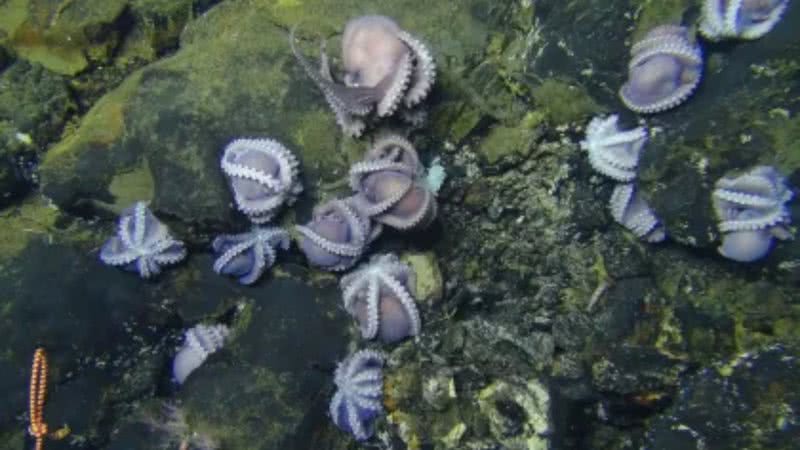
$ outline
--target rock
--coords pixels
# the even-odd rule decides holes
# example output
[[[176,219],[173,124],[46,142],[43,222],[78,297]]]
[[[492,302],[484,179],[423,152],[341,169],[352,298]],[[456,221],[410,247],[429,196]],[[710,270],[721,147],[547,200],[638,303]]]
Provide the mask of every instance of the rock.
[[[406,252],[401,255],[401,260],[412,268],[416,278],[416,283],[414,287],[414,291],[416,299],[419,303],[429,306],[435,306],[441,301],[443,293],[443,285],[442,274],[437,261],[436,256],[433,252]]]
[[[646,438],[645,448],[656,450],[696,448],[756,448],[787,449],[795,448],[800,435],[797,425],[800,420],[800,381],[797,376],[800,363],[797,354],[779,345],[774,345],[706,368],[681,383],[674,406],[651,422]]]
[[[60,2],[51,2],[40,0],[11,0],[0,5],[0,14],[4,19],[0,21],[0,45],[10,49],[26,60],[40,64],[54,72],[67,75],[74,75],[86,69],[91,61],[106,61],[120,42],[119,21],[123,18],[127,0],[76,0]]]
[[[530,380],[525,383],[513,383],[505,381],[497,381],[484,388],[478,395],[478,403],[481,414],[488,423],[493,438],[506,448],[524,448],[530,450],[546,450],[550,448],[549,436],[552,430],[550,415],[550,397],[547,387],[537,380]]]
[[[290,53],[286,29],[302,22],[301,36],[308,30],[339,31],[352,12],[340,7],[329,8],[324,0],[298,5],[291,3],[244,4],[236,3],[219,5],[188,25],[181,36],[181,48],[174,55],[137,71],[90,109],[79,129],[59,143],[45,158],[41,166],[43,192],[63,208],[89,207],[115,210],[120,202],[109,186],[117,175],[132,171],[149,172],[153,182],[153,208],[179,220],[217,227],[233,218],[230,193],[219,168],[220,150],[233,138],[247,136],[276,138],[299,156],[307,196],[319,197],[318,188],[337,184],[347,172],[349,159],[340,149],[347,144],[315,85],[309,80]],[[481,39],[480,28],[467,13],[453,15],[446,9],[428,11],[423,20],[407,14],[408,9],[395,2],[385,2],[385,11],[440,52],[442,64],[459,64]],[[458,37],[442,31],[437,18],[446,16],[449,23],[462,23]],[[333,10],[336,14],[312,13]],[[127,188],[118,184],[118,192]]]
[[[57,140],[65,123],[75,110],[75,106],[65,78],[51,73],[38,64],[30,64],[24,60],[15,62],[0,74],[0,207],[23,194],[36,184],[35,163],[48,144]]]
[[[232,335],[224,348],[213,355],[187,379],[178,396],[192,428],[209,436],[223,448],[238,449],[272,449],[284,446],[291,448],[331,448],[326,444],[312,442],[316,437],[303,431],[308,419],[316,427],[336,428],[326,415],[330,395],[317,395],[332,384],[332,374],[326,369],[334,367],[337,358],[345,354],[346,314],[338,308],[334,296],[338,295],[336,289],[316,289],[292,279],[269,279],[262,291],[265,297],[243,303],[234,323]],[[338,434],[340,438],[347,439],[346,435]]]

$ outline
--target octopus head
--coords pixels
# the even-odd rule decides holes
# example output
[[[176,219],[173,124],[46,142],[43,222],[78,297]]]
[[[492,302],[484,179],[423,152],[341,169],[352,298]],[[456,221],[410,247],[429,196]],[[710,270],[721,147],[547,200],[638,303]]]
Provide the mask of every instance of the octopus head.
[[[682,86],[696,83],[700,73],[695,68],[687,65],[678,58],[671,55],[662,54],[654,56],[641,64],[631,69],[628,92],[633,102],[644,104],[656,102],[672,95]]]
[[[367,244],[375,235],[375,230],[371,230],[368,218],[364,217],[354,208],[350,206],[349,201],[339,200],[333,200],[315,208],[312,221],[306,225],[298,226],[297,230],[301,235],[299,246],[311,264],[329,270],[339,271],[351,267],[362,254]]]
[[[346,220],[334,213],[324,215],[314,220],[308,227],[325,240],[336,243],[346,243],[351,241],[351,230]],[[308,237],[305,237],[300,241],[299,246],[310,262],[314,265],[322,267],[328,267],[338,265],[344,256],[333,252]]]
[[[294,54],[306,73],[320,89],[336,117],[337,122],[347,135],[360,136],[370,118],[391,116],[400,108],[410,108],[416,106],[427,96],[435,79],[435,65],[431,54],[425,45],[400,27],[396,22],[386,16],[368,15],[352,19],[346,25],[342,39],[343,83],[336,81],[331,71],[329,60],[323,48],[320,54],[320,66],[317,70],[295,46],[294,29],[290,35],[290,43]]]
[[[740,262],[751,262],[761,259],[769,253],[773,242],[773,237],[769,230],[761,229],[763,230],[749,230],[737,231],[726,234],[718,250],[721,255],[727,258]]]
[[[249,167],[262,173],[268,176],[278,177],[280,172],[280,165],[275,159],[261,153],[249,152],[241,155],[237,161],[241,165]],[[246,178],[231,178],[231,185],[233,190],[239,194],[244,200],[255,201],[266,196],[270,196],[275,195],[275,191],[254,180]]]
[[[410,54],[410,49],[398,36],[400,29],[396,22],[385,16],[369,15],[360,17],[350,20],[346,25],[342,41],[342,54],[345,71],[344,80],[345,84],[352,87],[375,87],[394,76],[406,56]]]
[[[620,96],[628,108],[641,113],[656,113],[676,106],[688,98],[697,86],[702,75],[702,55],[699,46],[689,40],[688,32],[684,27],[665,25],[653,29],[644,38],[633,45],[631,49],[632,58],[629,64],[628,80],[620,90]]]
[[[412,320],[399,298],[391,293],[382,290],[380,297],[378,314],[379,320],[378,335],[384,343],[391,343],[399,341],[413,334]],[[368,327],[369,320],[367,302],[359,302],[355,305],[354,314],[363,333]]]
[[[388,170],[375,172],[364,178],[361,195],[356,197],[372,205],[381,204],[391,204],[385,211],[375,217],[377,221],[398,229],[423,228],[427,226],[436,218],[436,206],[433,193],[423,185],[405,174]]]

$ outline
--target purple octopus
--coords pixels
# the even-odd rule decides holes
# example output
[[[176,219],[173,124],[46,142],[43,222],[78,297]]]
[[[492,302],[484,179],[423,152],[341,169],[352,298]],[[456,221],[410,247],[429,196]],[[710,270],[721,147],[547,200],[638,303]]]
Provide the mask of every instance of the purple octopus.
[[[352,267],[362,255],[367,245],[378,236],[381,227],[374,227],[367,216],[352,206],[350,199],[334,199],[316,207],[313,212],[311,221],[305,225],[299,225],[295,228],[301,236],[299,246],[311,264],[324,269],[334,271],[342,271]]]
[[[254,226],[251,231],[234,235],[221,235],[215,238],[212,244],[213,250],[218,256],[214,263],[213,268],[216,273],[237,277],[241,284],[251,284],[258,280],[265,270],[274,264],[276,257],[276,248],[288,249],[290,244],[289,234],[286,230],[276,227],[266,227]]]
[[[729,38],[756,39],[761,37],[771,30],[780,20],[788,5],[789,0],[705,0],[703,4],[702,18],[699,28],[700,33],[708,39],[716,41]]]
[[[322,91],[344,133],[351,136],[360,136],[366,125],[365,121],[373,112],[376,117],[388,117],[401,107],[410,108],[420,103],[428,94],[435,80],[435,64],[429,51],[425,45],[407,32],[401,29],[395,21],[385,16],[367,15],[350,20],[345,27],[342,42],[342,56],[344,71],[342,83],[337,82],[330,73],[328,58],[322,46],[320,69],[314,69],[311,63],[295,48],[294,33],[289,37],[294,54],[308,75]]]
[[[379,139],[367,153],[364,161],[354,164],[350,170],[350,186],[356,193],[353,202],[358,209],[375,220],[391,227],[402,230],[425,228],[436,218],[437,208],[435,194],[424,175],[424,169],[420,163],[416,150],[406,139],[392,134]]]
[[[357,440],[362,441],[368,439],[373,433],[373,422],[383,411],[383,379],[382,368],[385,360],[381,353],[370,350],[361,350],[349,356],[339,363],[335,372],[334,380],[337,390],[329,405],[329,413],[334,423],[342,430],[353,435]]]
[[[660,242],[664,240],[666,236],[664,226],[638,191],[637,187],[633,183],[617,184],[609,201],[609,208],[614,219],[642,240],[652,243]]]
[[[174,264],[184,259],[187,253],[183,242],[174,239],[165,225],[159,221],[147,207],[145,203],[140,201],[124,210],[118,219],[117,234],[106,241],[100,252],[100,258],[104,263],[115,266],[119,266],[128,271],[137,271],[142,278],[149,278],[160,273],[162,265]]]
[[[356,270],[342,277],[340,285],[343,292],[344,308],[357,319],[362,335],[365,339],[373,339],[379,336],[384,343],[396,342],[409,336],[415,336],[419,333],[421,325],[419,314],[413,294],[413,287],[415,283],[415,273],[394,254],[374,255],[368,263],[361,266]]]
[[[771,166],[758,166],[743,174],[735,177],[724,177],[717,181],[712,195],[713,205],[719,221],[719,230],[724,233],[721,245],[718,249],[721,255],[739,262],[751,262],[762,258],[768,254],[775,238],[783,240],[792,238],[788,228],[791,218],[786,203],[792,199],[793,193],[786,184],[784,177]]]
[[[627,108],[640,113],[655,113],[670,109],[682,103],[693,93],[700,81],[703,67],[702,52],[697,44],[690,41],[686,27],[671,25],[663,25],[655,28],[646,34],[644,38],[632,46],[629,67],[628,80],[619,91],[620,97]]]
[[[222,170],[228,176],[238,209],[248,216],[252,222],[260,224],[271,220],[283,204],[292,204],[302,189],[298,176],[298,162],[292,153],[280,143],[271,139],[235,139],[225,148],[221,163]]]

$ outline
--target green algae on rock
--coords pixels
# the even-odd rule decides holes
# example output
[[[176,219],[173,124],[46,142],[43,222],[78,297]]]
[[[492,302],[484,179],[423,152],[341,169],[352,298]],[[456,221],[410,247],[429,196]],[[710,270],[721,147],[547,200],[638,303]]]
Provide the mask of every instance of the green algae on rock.
[[[415,275],[416,283],[414,290],[415,297],[417,301],[429,306],[434,306],[441,300],[443,293],[443,283],[441,271],[434,252],[406,252],[401,255],[401,260],[410,266]]]
[[[509,163],[517,162],[528,157],[533,149],[536,142],[541,136],[543,129],[542,123],[544,119],[542,111],[536,110],[526,114],[517,126],[510,127],[499,125],[492,128],[486,137],[482,140],[478,149],[485,158],[487,163],[492,166],[502,162]]]
[[[81,126],[48,154],[42,164],[43,191],[63,208],[98,203],[115,203],[109,185],[118,173],[129,171],[147,161],[154,185],[153,207],[187,222],[216,223],[230,219],[229,194],[218,168],[219,151],[231,138],[243,136],[269,136],[277,139],[298,154],[304,177],[322,186],[346,174],[347,160],[340,156],[341,139],[335,125],[315,87],[306,79],[290,54],[285,31],[271,24],[277,21],[290,27],[288,12],[294,9],[293,2],[263,3],[240,2],[219,5],[187,26],[182,35],[181,48],[172,56],[136,72],[94,106],[84,119]],[[338,4],[319,2],[319,8],[309,10],[304,3],[305,14],[340,28],[347,17],[356,13]],[[445,9],[419,23],[410,20],[405,26],[432,40],[451,39],[450,34],[442,35],[434,20],[452,19]],[[481,26],[470,22],[453,32],[477,33]],[[441,49],[463,59],[469,47]],[[402,24],[405,9],[395,4],[386,13],[397,12]],[[480,35],[471,35],[451,41],[471,42]],[[332,17],[321,14],[328,9],[337,11]],[[187,185],[203,186],[199,189],[183,189]],[[468,15],[458,20],[472,21]]]
[[[59,2],[51,2],[43,0],[10,0],[0,5],[0,31],[4,37],[0,41],[0,45],[6,46],[27,60],[41,64],[53,72],[69,75],[74,75],[86,69],[90,60],[103,61],[109,58],[114,48],[118,45],[120,37],[115,23],[122,17],[128,0],[71,0]]]
[[[631,2],[636,8],[636,28],[633,34],[633,38],[637,40],[641,38],[649,31],[659,25],[674,24],[681,24],[684,13],[692,6],[694,0],[635,0]]]
[[[537,107],[543,111],[549,121],[554,125],[564,124],[572,122],[582,121],[603,110],[581,85],[559,79],[547,78],[539,85],[533,88],[532,95],[535,100]]]

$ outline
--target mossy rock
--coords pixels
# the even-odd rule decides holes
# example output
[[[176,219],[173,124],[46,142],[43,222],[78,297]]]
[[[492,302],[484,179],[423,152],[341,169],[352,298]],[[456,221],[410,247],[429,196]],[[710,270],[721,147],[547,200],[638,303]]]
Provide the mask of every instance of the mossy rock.
[[[333,367],[337,359],[344,354],[348,320],[337,305],[336,290],[311,288],[302,281],[291,279],[273,279],[258,288],[256,301],[249,300],[244,308],[248,312],[234,322],[234,332],[225,347],[187,378],[178,396],[185,408],[188,423],[195,431],[211,436],[225,448],[239,449],[310,448],[331,448],[327,445],[310,445],[317,433],[303,433],[307,427],[334,427],[325,414],[330,396],[317,394],[327,390],[332,381],[328,371],[314,370],[314,366]],[[344,433],[338,433],[339,439],[349,439]],[[314,425],[305,422],[311,418]]]
[[[603,110],[582,85],[565,80],[548,78],[539,85],[533,88],[532,94],[537,106],[544,114],[550,123],[554,125],[582,121]]]
[[[483,156],[489,166],[499,165],[501,166],[515,163],[528,157],[533,149],[536,142],[541,136],[544,128],[543,124],[546,114],[539,110],[530,112],[515,126],[498,125],[492,128],[487,135],[480,143],[478,150]]]
[[[232,138],[268,136],[279,140],[299,156],[307,195],[319,197],[318,188],[339,182],[347,171],[349,159],[342,149],[346,143],[316,86],[306,77],[289,50],[288,33],[278,26],[300,24],[302,29],[340,30],[347,18],[367,12],[359,6],[320,1],[300,7],[293,2],[241,2],[220,4],[187,26],[182,35],[181,49],[172,56],[137,71],[95,105],[84,118],[80,127],[49,152],[41,166],[43,191],[59,205],[67,209],[88,206],[104,209],[135,197],[132,192],[149,193],[142,183],[152,177],[153,208],[183,221],[217,227],[234,217],[229,190],[218,164],[222,149]],[[442,61],[460,61],[471,49],[466,44],[480,48],[481,28],[469,14],[453,16],[446,7],[411,16],[412,8],[387,3],[387,14],[397,13],[398,21],[441,53],[455,56]],[[439,24],[455,20],[464,25],[447,32]],[[126,180],[123,174],[139,174]]]
[[[9,0],[0,6],[0,44],[9,48],[23,58],[41,64],[53,72],[69,75],[74,75],[86,69],[91,61],[105,61],[121,40],[116,22],[123,16],[128,0],[69,0],[57,2],[42,0]]]
[[[51,73],[38,64],[31,64],[25,61],[17,61],[0,74],[0,121],[7,122],[14,132],[29,135],[33,145],[44,147],[47,143],[55,141],[68,118],[75,112],[76,107],[67,84],[65,77]],[[0,142],[0,153],[4,150]]]

